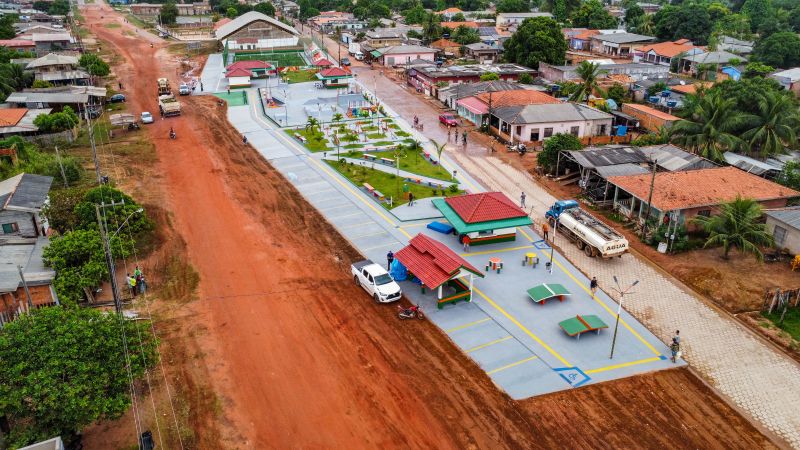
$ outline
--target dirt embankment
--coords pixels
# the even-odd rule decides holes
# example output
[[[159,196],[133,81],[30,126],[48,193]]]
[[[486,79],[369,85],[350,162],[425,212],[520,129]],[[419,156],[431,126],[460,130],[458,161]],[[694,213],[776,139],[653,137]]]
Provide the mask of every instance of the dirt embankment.
[[[176,346],[184,340],[189,357],[175,360],[174,376],[191,378],[183,385],[189,390],[202,372],[214,390],[194,389],[190,423],[200,448],[362,448],[366,447],[437,448],[530,448],[622,446],[652,448],[674,447],[717,448],[724,446],[747,448],[770,446],[764,437],[685,370],[661,372],[519,402],[512,400],[496,388],[486,374],[454,346],[435,326],[427,322],[398,322],[393,306],[376,305],[351,281],[346,268],[356,254],[281,175],[255,153],[227,123],[224,110],[211,98],[185,98],[185,115],[147,126],[159,157],[160,177],[149,181],[165,192],[171,220],[186,245],[188,257],[201,276],[198,300],[168,311],[162,323],[174,329]],[[170,59],[159,59],[147,44],[104,29],[97,32],[115,46],[129,64],[134,108],[153,108],[156,77],[175,72]],[[178,140],[165,139],[170,125],[178,132]]]

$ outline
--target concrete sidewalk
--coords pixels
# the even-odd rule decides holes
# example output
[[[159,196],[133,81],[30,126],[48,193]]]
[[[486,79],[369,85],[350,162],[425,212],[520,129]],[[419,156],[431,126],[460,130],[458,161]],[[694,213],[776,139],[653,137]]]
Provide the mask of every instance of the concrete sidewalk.
[[[674,331],[680,328],[685,359],[716,389],[763,426],[788,442],[795,448],[800,448],[800,416],[797,412],[800,404],[800,368],[794,360],[757,338],[744,326],[728,316],[720,313],[690,292],[686,291],[678,281],[662,273],[637,257],[630,254],[621,259],[603,260],[587,257],[573,245],[562,240],[559,244],[564,254],[583,272],[597,277],[601,286],[610,292],[614,274],[641,280],[636,294],[626,297],[625,308],[665,342]],[[461,149],[448,152],[462,167],[492,190],[502,191],[513,199],[525,192],[535,220],[541,220],[546,210],[556,200],[535,182],[533,178],[494,158],[483,156],[489,154],[488,149],[477,149],[471,143],[469,154]],[[385,78],[378,78],[377,85],[382,99],[408,120],[416,114],[427,122],[435,121],[438,112],[423,100],[407,92]],[[431,127],[434,136],[441,134],[441,130]]]

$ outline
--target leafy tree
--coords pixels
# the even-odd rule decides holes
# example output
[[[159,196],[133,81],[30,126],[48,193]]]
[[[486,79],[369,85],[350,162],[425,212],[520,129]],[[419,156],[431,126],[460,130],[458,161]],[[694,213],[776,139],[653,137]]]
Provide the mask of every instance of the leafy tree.
[[[318,8],[309,0],[299,0],[298,4],[299,8],[299,14],[300,20],[304,21],[311,17],[315,17],[320,13]]]
[[[588,0],[581,5],[578,9],[574,11],[571,17],[571,22],[574,27],[580,27],[600,29],[605,29],[616,28],[618,24],[617,19],[610,15],[600,2],[599,0]]]
[[[49,11],[50,6],[51,2],[50,1],[42,0],[37,0],[32,3],[32,8],[38,11],[40,11],[46,13]]]
[[[751,24],[749,19],[746,15],[740,14],[731,14],[721,18],[714,23],[714,35],[719,36],[727,36],[739,39],[749,39],[751,36]]]
[[[720,205],[720,213],[709,217],[697,216],[691,220],[700,225],[709,235],[704,247],[717,246],[723,246],[723,259],[728,259],[730,250],[736,247],[740,252],[753,254],[759,261],[763,260],[763,254],[758,246],[773,246],[773,239],[766,229],[766,225],[760,222],[763,211],[761,205],[754,200],[737,197],[734,201]]]
[[[765,78],[758,77],[743,79],[739,81],[727,80],[714,85],[711,91],[717,91],[726,99],[733,101],[736,109],[745,113],[756,114],[758,111],[758,103],[761,98],[769,93],[782,91],[781,85],[775,80],[771,78]]]
[[[421,4],[417,3],[413,8],[403,11],[402,15],[404,16],[406,24],[420,24],[424,22],[426,18],[429,14]]]
[[[461,25],[456,28],[451,37],[452,40],[462,45],[468,45],[474,43],[480,42],[480,37],[477,29]]]
[[[160,15],[160,19],[163,24],[168,25],[176,24],[178,13],[177,7],[174,1],[170,1],[163,4],[161,10]]]
[[[655,27],[654,16],[649,14],[644,15],[640,16],[632,23],[627,26],[627,31],[650,36],[654,34]]]
[[[782,93],[772,92],[759,99],[758,106],[758,112],[753,120],[752,127],[740,136],[745,140],[749,141],[750,153],[764,158],[768,156],[785,152],[785,146],[795,146],[797,142],[796,130],[800,129],[800,115],[797,104],[793,98]]]
[[[794,161],[788,161],[784,166],[782,170],[775,179],[776,182],[795,190],[800,190],[800,162]]]
[[[668,143],[670,139],[670,131],[666,127],[662,126],[663,127],[659,127],[658,131],[654,133],[649,133],[642,135],[631,141],[631,144],[635,146],[642,146],[659,145]]]
[[[466,21],[464,14],[459,12],[459,13],[454,14],[451,20],[451,21],[456,22],[462,22]]]
[[[604,71],[600,68],[600,64],[587,61],[582,61],[579,65],[576,70],[577,75],[582,79],[581,83],[578,83],[578,88],[570,97],[570,101],[577,102],[585,102],[595,91],[602,92],[602,91],[598,84],[597,80]]]
[[[139,204],[135,202],[132,198],[123,192],[110,186],[104,185],[89,190],[85,193],[83,199],[75,207],[74,212],[78,220],[77,228],[98,230],[95,205],[106,203],[125,203],[123,205],[101,208],[101,216],[107,224],[110,234],[119,229],[126,234],[138,235],[153,228],[153,224]]]
[[[16,31],[14,25],[18,20],[18,16],[14,14],[8,14],[0,16],[0,39],[13,39],[16,35]]]
[[[263,2],[256,4],[253,8],[253,10],[261,13],[266,15],[270,17],[275,17],[275,8],[273,4],[269,2]]]
[[[774,13],[770,0],[746,0],[742,6],[740,12],[750,18],[750,20],[753,33],[758,30],[764,20]]]
[[[773,34],[765,39],[757,41],[753,53],[753,59],[768,65],[787,69],[800,65],[800,36],[792,32],[779,32]]]
[[[16,136],[0,141],[0,148],[12,148],[16,150],[18,157],[14,164],[9,158],[0,158],[0,179],[4,179],[20,173],[30,173],[51,176],[61,181],[62,176],[58,162],[54,154],[40,152],[34,144],[25,141],[20,137]],[[76,159],[67,156],[61,160],[68,183],[74,183],[80,179],[82,172],[82,168]]]
[[[667,89],[667,85],[664,81],[659,81],[647,88],[646,92],[648,96],[651,96],[658,95],[662,92]]]
[[[70,3],[66,0],[54,0],[46,11],[48,14],[55,15],[67,15],[70,11]]]
[[[234,7],[229,7],[226,11],[225,13],[228,18],[232,19],[238,16],[238,10]]]
[[[440,38],[442,35],[442,28],[440,24],[440,16],[435,14],[428,14],[422,26],[423,41],[428,42],[428,43]]]
[[[51,82],[43,80],[34,80],[34,81],[31,87],[35,89],[44,88],[49,88],[54,86]]]
[[[716,161],[723,161],[722,155],[725,151],[740,149],[743,145],[742,139],[733,134],[752,117],[734,109],[735,103],[731,100],[726,100],[719,92],[711,92],[700,97],[694,109],[688,118],[676,122],[671,129],[672,141],[703,157]]]
[[[499,80],[500,78],[498,74],[494,72],[488,72],[490,73],[485,73],[480,76],[480,81],[492,81]]]
[[[775,16],[770,16],[763,20],[760,25],[757,31],[760,38],[762,39],[766,38],[775,33],[780,32],[791,32],[791,26],[785,21],[781,20]]]
[[[800,33],[800,5],[792,10],[789,14],[788,21],[788,25],[796,32]]]
[[[319,120],[314,117],[310,116],[309,116],[307,120],[306,126],[305,128],[306,130],[315,131],[319,129]]]
[[[61,234],[63,234],[76,229],[79,223],[78,217],[75,213],[75,207],[83,200],[85,193],[85,189],[81,187],[74,187],[65,189],[54,189],[49,192],[49,202],[44,209],[44,214],[47,218],[50,226]]]
[[[773,67],[757,62],[751,62],[746,65],[743,74],[744,77],[747,78],[764,77],[769,74],[775,70]]]
[[[631,26],[635,24],[641,17],[645,15],[644,10],[637,4],[635,3],[630,6],[626,8],[624,19],[628,29],[630,30]]]
[[[33,52],[19,52],[13,49],[6,47],[0,46],[0,64],[5,64],[10,63],[11,59],[22,58],[35,58],[36,54]]]
[[[551,173],[555,168],[559,153],[563,151],[576,150],[581,150],[583,146],[578,138],[572,134],[562,133],[558,133],[545,140],[543,147],[543,151],[537,154],[537,164],[544,170]]]
[[[623,102],[627,94],[625,87],[621,84],[616,82],[606,90],[606,98],[614,100],[618,105],[622,105]]]
[[[131,406],[128,373],[135,379],[142,378],[146,369],[154,367],[158,360],[156,351],[158,342],[149,331],[149,322],[125,320],[116,315],[86,308],[49,307],[33,310],[6,324],[0,331],[0,410],[0,414],[5,416],[11,429],[5,444],[15,448],[27,445],[59,435],[66,436],[72,435],[99,420],[112,420],[120,417]],[[125,343],[130,351],[127,357],[124,351]]]
[[[98,56],[93,53],[84,53],[79,60],[79,66],[83,67],[89,74],[102,77],[107,76],[110,72],[110,66]]]
[[[696,3],[689,3],[678,6],[667,6],[658,11],[654,16],[653,20],[655,24],[654,30],[657,37],[663,40],[675,40],[684,38],[692,40],[695,44],[702,45],[707,44],[713,25],[710,15],[707,9],[704,5]]]
[[[9,63],[7,64],[0,64],[0,99],[5,100],[9,94],[23,89],[29,86],[32,81],[32,74],[26,73],[21,65]]]
[[[536,17],[525,20],[516,31],[504,44],[504,57],[509,61],[533,68],[537,68],[540,61],[557,65],[563,65],[565,61],[565,55],[568,47],[559,25],[555,20],[545,17]]]
[[[42,114],[36,117],[33,122],[39,129],[40,132],[47,133],[55,133],[72,129],[78,124],[79,120],[78,116],[69,106],[65,106],[61,112]]]
[[[528,73],[524,73],[519,76],[518,81],[521,84],[525,84],[529,85],[534,83],[534,78]]]
[[[530,2],[526,0],[501,0],[497,2],[496,11],[499,13],[515,13],[526,12],[530,11]]]

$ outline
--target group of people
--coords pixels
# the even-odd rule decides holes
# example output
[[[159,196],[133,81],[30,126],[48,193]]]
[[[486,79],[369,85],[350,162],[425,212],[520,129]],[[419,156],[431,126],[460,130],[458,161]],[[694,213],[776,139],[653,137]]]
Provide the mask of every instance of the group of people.
[[[459,136],[458,131],[458,127],[456,126],[454,131],[449,125],[448,128],[448,143],[453,135],[455,138],[455,143],[457,146],[458,142],[458,138]],[[464,130],[461,135],[461,139],[462,145],[466,146],[467,142],[467,132],[468,131]]]
[[[421,132],[424,130],[424,125],[421,123],[420,122],[419,117],[415,115],[413,119],[413,127]]]
[[[130,273],[126,273],[126,282],[131,293],[131,297],[135,297],[139,294],[144,294],[146,290],[146,284],[144,276],[141,270],[137,264],[132,277]]]

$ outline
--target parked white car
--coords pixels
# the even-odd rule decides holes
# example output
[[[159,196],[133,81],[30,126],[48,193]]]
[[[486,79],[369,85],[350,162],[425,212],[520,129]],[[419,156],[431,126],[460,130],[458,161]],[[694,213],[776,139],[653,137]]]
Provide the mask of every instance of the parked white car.
[[[188,84],[184,83],[181,83],[179,87],[179,95],[189,95],[191,92],[191,90]]]
[[[141,122],[144,124],[152,124],[154,121],[153,117],[151,113],[146,111],[141,113]]]
[[[396,301],[401,298],[402,292],[400,287],[384,268],[384,267],[369,260],[365,260],[352,264],[351,271],[355,282],[367,291],[377,303],[386,303]]]

